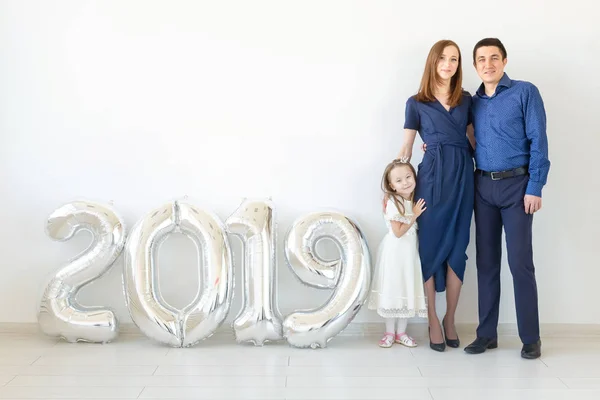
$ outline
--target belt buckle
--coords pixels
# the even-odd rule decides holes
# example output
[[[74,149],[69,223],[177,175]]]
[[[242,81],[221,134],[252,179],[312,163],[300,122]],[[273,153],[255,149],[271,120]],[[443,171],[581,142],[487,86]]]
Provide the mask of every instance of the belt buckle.
[[[490,175],[492,180],[494,181],[501,180],[502,178],[501,176],[497,177],[496,178],[496,174],[500,175],[502,173],[498,172],[491,172]]]

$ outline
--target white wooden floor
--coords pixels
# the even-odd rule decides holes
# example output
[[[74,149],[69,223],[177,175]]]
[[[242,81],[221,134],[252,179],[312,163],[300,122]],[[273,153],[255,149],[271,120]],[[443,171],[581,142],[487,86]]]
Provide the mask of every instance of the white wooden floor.
[[[295,349],[284,343],[268,345],[262,348],[238,345],[229,337],[213,337],[193,348],[175,349],[161,346],[142,336],[121,334],[120,341],[104,345],[86,344],[71,344],[37,335],[0,334],[0,399],[229,399],[424,399],[431,400],[472,399],[483,400],[502,399],[550,400],[559,399],[600,399],[600,338],[584,339],[543,339],[543,357],[537,360],[520,359],[520,343],[516,337],[500,337],[500,348],[481,355],[466,355],[462,349],[447,349],[445,353],[437,353],[429,349],[425,338],[421,338],[420,347],[411,349],[396,345],[390,349],[382,349],[376,346],[379,337],[336,337],[325,350]],[[463,344],[469,343],[474,337],[462,337]]]

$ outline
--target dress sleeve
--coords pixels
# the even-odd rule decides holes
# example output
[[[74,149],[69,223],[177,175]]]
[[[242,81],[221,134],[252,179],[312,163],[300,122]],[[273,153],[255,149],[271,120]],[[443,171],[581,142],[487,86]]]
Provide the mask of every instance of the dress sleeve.
[[[420,118],[416,100],[414,97],[410,97],[406,102],[405,113],[405,118],[404,129],[408,129],[419,130],[420,126]]]
[[[465,91],[464,94],[464,99],[467,103],[468,107],[467,112],[468,110],[468,117],[467,126],[473,123],[472,104],[472,98],[470,94],[470,93]]]
[[[388,199],[386,206],[385,219],[389,221],[395,221],[408,224],[409,222],[410,224],[410,218],[406,216],[401,215],[398,210],[392,199]]]

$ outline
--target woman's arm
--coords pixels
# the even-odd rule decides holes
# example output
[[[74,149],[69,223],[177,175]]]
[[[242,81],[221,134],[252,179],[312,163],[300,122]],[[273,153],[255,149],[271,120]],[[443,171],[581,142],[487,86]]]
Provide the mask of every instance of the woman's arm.
[[[399,152],[397,158],[404,161],[409,162],[412,156],[412,151],[417,131],[412,129],[404,129],[404,138],[403,143]]]
[[[466,133],[469,141],[474,151],[476,144],[476,142],[474,132],[474,128],[472,124],[469,124],[467,127],[467,131]]]

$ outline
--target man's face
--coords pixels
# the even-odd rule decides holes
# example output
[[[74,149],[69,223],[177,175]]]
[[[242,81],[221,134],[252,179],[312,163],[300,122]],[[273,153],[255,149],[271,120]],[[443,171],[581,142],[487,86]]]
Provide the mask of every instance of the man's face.
[[[503,59],[502,54],[499,48],[495,46],[485,46],[477,49],[475,60],[475,67],[479,76],[484,83],[498,83],[504,74],[504,69],[508,59]]]

